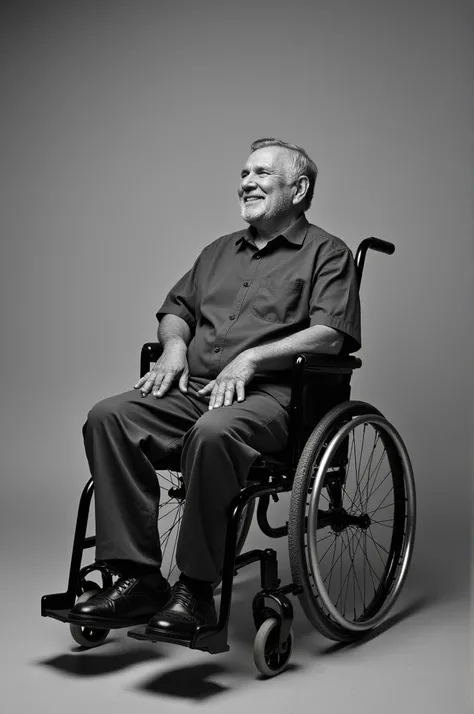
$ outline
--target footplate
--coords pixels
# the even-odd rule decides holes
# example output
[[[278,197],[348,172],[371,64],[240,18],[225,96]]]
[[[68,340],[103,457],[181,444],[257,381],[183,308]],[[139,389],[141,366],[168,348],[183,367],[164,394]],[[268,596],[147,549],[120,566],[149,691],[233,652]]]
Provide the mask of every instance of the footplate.
[[[176,644],[190,648],[208,652],[211,654],[217,654],[228,651],[230,648],[227,642],[227,631],[217,631],[215,627],[204,625],[199,627],[191,638],[181,638],[175,637],[170,633],[162,634],[145,634],[146,626],[138,627],[128,631],[127,635],[134,639],[156,643],[161,642]]]
[[[70,611],[74,605],[75,600],[74,593],[57,593],[43,596],[41,600],[41,615],[44,617],[49,617],[63,622],[67,622]]]

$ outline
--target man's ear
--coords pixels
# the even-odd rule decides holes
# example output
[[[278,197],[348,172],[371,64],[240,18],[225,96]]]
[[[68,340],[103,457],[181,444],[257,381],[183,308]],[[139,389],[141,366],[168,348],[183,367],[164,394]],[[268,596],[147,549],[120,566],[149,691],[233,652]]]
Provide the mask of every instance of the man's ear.
[[[309,187],[309,178],[305,175],[301,175],[295,182],[296,192],[293,198],[293,204],[296,205],[303,201],[308,191]]]

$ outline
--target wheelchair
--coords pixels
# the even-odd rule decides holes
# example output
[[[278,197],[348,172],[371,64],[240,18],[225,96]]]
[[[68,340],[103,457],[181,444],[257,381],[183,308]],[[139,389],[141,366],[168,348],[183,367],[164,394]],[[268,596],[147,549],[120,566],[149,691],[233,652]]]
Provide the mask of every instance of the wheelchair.
[[[344,353],[336,356],[303,354],[296,357],[292,369],[288,446],[278,454],[262,455],[254,462],[245,485],[230,508],[222,572],[214,587],[222,586],[217,625],[200,625],[189,641],[178,640],[174,643],[215,654],[228,651],[228,628],[234,578],[242,567],[259,561],[261,589],[253,598],[252,610],[255,627],[254,659],[257,669],[266,677],[278,675],[289,663],[293,645],[293,607],[289,596],[297,596],[310,624],[329,639],[344,643],[356,641],[381,624],[393,607],[406,578],[413,551],[416,517],[416,497],[412,464],[400,434],[378,409],[366,402],[350,400],[351,373],[362,365],[361,359]],[[114,573],[101,561],[82,566],[84,550],[95,546],[95,536],[86,536],[94,483],[90,478],[80,497],[66,592],[42,596],[41,615],[68,623],[68,613],[78,600],[84,601],[113,584]],[[177,456],[156,468],[163,495],[158,514],[163,573],[171,582],[176,575],[174,551],[186,494]],[[277,552],[271,548],[242,551],[256,510],[256,520],[262,533],[270,538],[287,537],[291,582],[283,585],[278,575]],[[358,286],[361,282],[366,254],[369,249],[392,255],[395,245],[373,237],[362,240],[355,257]],[[84,648],[99,646],[106,638],[109,630],[90,628],[69,623],[73,639]],[[289,518],[283,526],[271,526],[267,517],[270,501],[286,491],[290,496]],[[140,375],[145,374],[161,353],[160,343],[147,343],[141,348]],[[145,626],[128,630],[128,637],[157,642],[145,635]],[[102,588],[89,575],[96,570],[102,580]]]

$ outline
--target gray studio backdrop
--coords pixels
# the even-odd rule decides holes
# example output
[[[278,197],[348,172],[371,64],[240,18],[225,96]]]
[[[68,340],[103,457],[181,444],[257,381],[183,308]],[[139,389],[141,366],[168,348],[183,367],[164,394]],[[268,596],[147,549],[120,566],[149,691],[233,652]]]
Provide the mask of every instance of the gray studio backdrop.
[[[419,501],[419,529],[411,585],[437,594],[468,585],[470,506],[473,222],[472,121],[473,52],[468,3],[435,1],[383,3],[374,0],[327,2],[202,2],[16,2],[4,14],[1,66],[4,129],[2,133],[2,350],[1,541],[4,562],[22,564],[22,583],[35,581],[39,596],[64,586],[78,497],[88,475],[80,431],[89,408],[99,399],[131,387],[137,379],[139,347],[156,336],[155,312],[171,285],[187,270],[206,243],[241,226],[236,190],[251,140],[270,134],[303,145],[321,168],[309,219],[344,239],[354,251],[364,237],[373,235],[396,243],[395,255],[368,254],[362,290],[363,330],[362,369],[353,377],[353,397],[371,402],[391,420],[406,441],[415,469]]]

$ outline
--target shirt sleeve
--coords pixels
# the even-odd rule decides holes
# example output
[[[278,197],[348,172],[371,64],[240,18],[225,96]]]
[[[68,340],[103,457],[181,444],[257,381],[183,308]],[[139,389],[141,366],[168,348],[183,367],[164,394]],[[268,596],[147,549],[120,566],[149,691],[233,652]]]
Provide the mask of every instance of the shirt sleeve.
[[[163,303],[157,312],[156,317],[159,322],[166,314],[173,314],[183,319],[194,332],[196,324],[196,281],[197,273],[201,256],[199,256],[191,269],[181,277],[168,293]]]
[[[310,325],[325,325],[341,331],[344,335],[343,351],[349,353],[357,351],[361,346],[361,327],[359,294],[354,260],[350,249],[336,247],[329,251],[324,257],[318,266],[313,289],[310,299]]]

